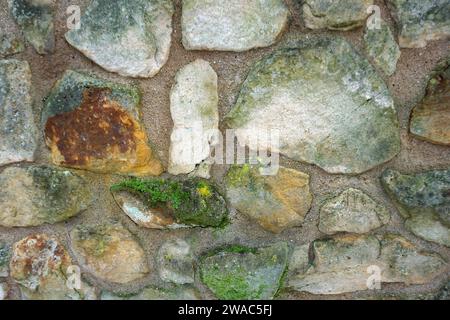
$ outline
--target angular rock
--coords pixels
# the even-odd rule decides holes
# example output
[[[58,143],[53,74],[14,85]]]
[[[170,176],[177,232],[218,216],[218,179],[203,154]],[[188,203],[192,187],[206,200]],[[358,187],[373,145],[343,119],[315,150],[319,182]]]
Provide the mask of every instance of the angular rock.
[[[8,2],[11,14],[21,29],[27,41],[30,42],[37,52],[42,55],[53,53],[55,47],[54,20],[57,5],[55,0],[8,0]]]
[[[208,62],[200,59],[184,67],[177,73],[176,82],[172,89],[171,96],[171,113],[174,124],[171,140],[168,172],[174,175],[191,173],[200,165],[204,170],[204,178],[210,178],[211,154],[212,148],[219,143],[217,135],[219,123],[218,100],[217,75]]]
[[[319,230],[324,233],[330,235],[340,232],[345,232],[362,234],[378,228],[386,224],[390,221],[390,213],[386,208],[358,189],[349,188],[336,197],[328,200],[324,203],[320,210],[320,217]]]
[[[25,167],[20,167],[16,166],[8,167],[0,173],[0,206],[2,209],[0,212],[0,226],[9,227],[27,227],[38,226],[46,223],[52,224],[65,221],[74,216],[87,209],[93,200],[91,192],[87,186],[84,179],[72,172],[54,167],[42,165],[33,165]]]
[[[227,190],[227,198],[230,204],[242,213],[248,216],[259,224],[265,229],[275,233],[278,233],[291,227],[300,226],[311,206],[313,198],[309,188],[309,176],[302,172],[295,170],[281,167],[276,176],[266,176],[261,174],[258,167],[247,165],[242,166],[235,166],[230,169],[225,179]]]
[[[29,65],[26,61],[10,60],[0,60],[0,166],[12,163],[24,161],[33,161],[35,151],[37,147],[37,130],[32,109],[31,76],[31,71]]]
[[[398,235],[386,235],[380,239],[372,236],[343,235],[324,240],[316,240],[312,245],[314,259],[310,268],[305,272],[300,271],[290,278],[288,287],[298,291],[326,295],[368,290],[373,283],[370,276],[379,274],[380,285],[384,283],[403,283],[408,285],[429,283],[438,275],[446,270],[446,262],[437,254],[423,251],[417,248],[405,239]]]
[[[144,250],[142,248],[131,233],[121,225],[117,223],[106,223],[94,226],[79,226],[73,229],[70,233],[72,247],[78,259],[83,266],[97,278],[115,283],[127,283],[144,277],[149,271]]]
[[[450,4],[448,0],[386,0],[393,16],[396,21],[399,32],[399,43],[402,48],[421,48],[426,46],[429,41],[445,39],[449,39],[450,35]]]
[[[438,69],[432,77],[428,84],[426,94],[423,100],[412,112],[410,128],[411,133],[417,137],[436,144],[440,144],[450,146],[450,61],[449,57]]]
[[[361,27],[370,13],[369,7],[373,4],[373,0],[306,0],[303,5],[303,17],[306,27],[310,29],[319,29],[340,30],[345,31]]]
[[[11,276],[20,286],[23,298],[33,300],[68,300],[95,299],[95,295],[92,288],[81,281],[81,289],[72,289],[68,284],[68,278],[71,274],[70,269],[73,265],[71,258],[65,248],[56,238],[43,234],[31,235],[14,244],[12,257],[10,262]]]
[[[218,227],[222,226],[228,222],[228,211],[225,201],[215,186],[202,179],[190,179],[185,181],[167,180],[152,180],[130,179],[114,185],[110,188],[117,203],[128,216],[137,224],[145,228],[158,229],[175,229],[183,227]]]
[[[435,170],[407,175],[394,170],[389,169],[384,172],[381,178],[382,184],[385,190],[393,200],[402,216],[406,219],[405,224],[406,228],[417,236],[429,241],[435,242],[442,245],[450,246],[450,169],[442,170]]]
[[[118,73],[123,76],[148,78],[156,75],[168,60],[171,43],[173,6],[171,0],[92,0],[81,19],[81,28],[68,31],[65,36],[67,41],[90,59],[108,71]]]
[[[158,252],[157,257],[158,268],[160,277],[163,281],[178,284],[185,284],[194,283],[194,259],[190,245],[185,240],[179,239],[174,239],[163,243]]]
[[[273,45],[286,28],[289,20],[289,10],[282,0],[251,0],[247,1],[235,0],[222,1],[218,0],[183,0],[182,21],[183,45],[188,50],[204,50],[235,51],[239,52],[262,47]]]
[[[58,81],[47,98],[42,115],[42,123],[45,128],[45,136],[47,145],[51,149],[53,162],[58,165],[102,173],[111,173],[137,175],[160,175],[164,169],[149,145],[147,133],[141,121],[141,94],[138,88],[110,82],[72,71],[67,71],[62,79]]]
[[[364,35],[364,41],[367,54],[372,59],[376,66],[382,70],[386,75],[390,76],[394,74],[396,70],[397,63],[401,55],[401,51],[389,26],[385,21],[380,18],[380,28],[372,28],[368,26],[366,27]]]
[[[11,34],[3,33],[4,34],[0,34],[0,58],[4,58],[9,56],[23,52],[25,48],[23,43],[21,39],[15,35]]]
[[[268,247],[256,249],[251,249],[238,246],[234,246],[213,252],[203,257],[200,263],[200,271],[201,279],[206,286],[214,293],[216,297],[222,300],[265,300],[272,299],[279,289],[281,285],[283,275],[287,267],[288,253],[289,249],[286,243],[278,243]]]
[[[7,277],[8,275],[8,268],[10,256],[10,248],[4,243],[0,242],[0,278],[3,277]]]
[[[257,140],[261,150],[268,149],[274,152],[280,152],[290,158],[317,165],[329,173],[359,174],[377,166],[393,158],[400,150],[399,126],[394,103],[386,85],[366,59],[359,55],[349,43],[338,37],[331,38],[319,36],[300,41],[295,48],[280,49],[257,63],[252,69],[242,87],[236,104],[227,117],[227,123],[230,128],[237,129],[236,134],[241,144],[246,144],[252,140]],[[279,132],[279,147],[269,140],[267,132]]]
[[[129,295],[131,294],[122,295],[109,292],[102,292],[101,296],[101,300],[200,300],[201,297],[198,291],[194,288],[189,287],[177,286],[177,287],[166,289],[167,288],[148,287],[144,288],[140,293]]]

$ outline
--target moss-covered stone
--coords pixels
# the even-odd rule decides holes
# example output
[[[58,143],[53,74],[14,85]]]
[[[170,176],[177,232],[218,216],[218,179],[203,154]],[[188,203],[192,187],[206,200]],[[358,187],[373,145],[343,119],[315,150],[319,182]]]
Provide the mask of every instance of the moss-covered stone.
[[[201,259],[200,266],[200,276],[204,284],[208,286],[217,298],[224,300],[257,300],[272,299],[278,291],[282,283],[283,277],[287,267],[288,253],[288,247],[286,243],[279,243],[265,248],[254,249],[238,246],[233,246],[214,251],[206,255]]]

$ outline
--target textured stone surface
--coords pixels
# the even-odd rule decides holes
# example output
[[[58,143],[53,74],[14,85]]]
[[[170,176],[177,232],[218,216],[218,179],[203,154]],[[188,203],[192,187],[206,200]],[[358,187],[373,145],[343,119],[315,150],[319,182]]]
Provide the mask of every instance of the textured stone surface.
[[[450,146],[450,58],[446,59],[431,78],[428,84],[426,94],[422,102],[414,109],[412,113],[410,129],[411,133],[420,138],[433,143]]]
[[[116,294],[109,292],[102,292],[101,297],[102,300],[199,300],[201,299],[200,295],[196,289],[189,287],[177,286],[177,287],[166,289],[167,288],[148,287],[144,288],[141,292],[135,294],[129,295],[131,294],[124,295]]]
[[[174,229],[191,226],[210,227],[220,227],[227,223],[228,219],[228,211],[225,201],[215,186],[203,179],[190,179],[185,181],[167,180],[152,180],[130,179],[112,186],[111,189],[116,202],[129,217],[137,224],[146,228],[159,229]]]
[[[356,189],[351,188],[344,191],[336,197],[328,200],[324,203],[320,210],[320,219],[319,228],[321,232],[331,235],[340,232],[345,232],[362,234],[378,228],[388,223],[390,219],[390,213],[386,208],[361,191]]]
[[[36,139],[37,135],[37,129],[35,123],[32,109],[31,82],[31,71],[29,65],[26,61],[10,60],[0,60],[0,166],[11,163],[25,161],[33,161],[35,152],[37,145]]]
[[[364,172],[393,158],[400,150],[398,119],[392,98],[385,84],[368,62],[353,49],[351,45],[341,38],[313,37],[312,39],[300,41],[297,47],[278,50],[257,63],[251,70],[242,87],[236,104],[227,116],[228,127],[241,130],[236,133],[241,145],[250,139],[257,139],[261,149],[265,147],[274,152],[279,151],[290,158],[318,165],[328,172],[354,174]],[[267,134],[268,130],[278,130],[280,138],[280,148],[271,145]]]
[[[90,59],[108,71],[114,72],[124,76],[137,77],[151,77],[158,73],[168,59],[171,43],[173,6],[170,0],[93,0],[81,19],[81,28],[77,30],[71,30],[66,35],[66,40]]]
[[[450,39],[450,2],[446,0],[387,0],[387,3],[390,8],[391,12],[397,23],[397,27],[399,30],[399,42],[401,47],[406,48],[418,48],[425,47],[429,41],[445,39]]]
[[[265,176],[260,173],[258,167],[253,167],[249,165],[242,166],[233,166],[229,171],[225,179],[227,190],[227,196],[229,203],[239,211],[254,220],[265,229],[277,233],[294,226],[300,226],[311,206],[312,200],[312,195],[309,188],[309,176],[302,172],[295,170],[281,167],[276,176]]]
[[[92,196],[88,187],[84,179],[72,172],[54,167],[42,165],[33,165],[25,167],[20,167],[16,166],[8,167],[0,173],[0,209],[0,226],[11,227],[25,227],[38,226],[46,223],[52,224],[64,221],[78,214],[87,208],[92,201]]]
[[[12,55],[20,53],[24,51],[24,45],[21,39],[17,36],[13,34],[5,33],[0,33],[0,58],[4,58],[9,56]]]
[[[52,159],[55,164],[79,169],[83,169],[101,173],[113,173],[137,175],[160,175],[164,169],[149,145],[147,134],[140,120],[141,96],[138,88],[110,82],[72,71],[67,71],[61,80],[56,83],[46,100],[42,116],[42,122],[45,129],[46,142],[52,153]]]
[[[188,50],[245,51],[253,48],[266,47],[272,45],[282,33],[287,26],[289,18],[289,10],[282,0],[229,0],[225,1],[217,0],[183,0],[182,24],[183,40],[184,47]]]
[[[157,257],[158,269],[160,277],[163,281],[178,284],[183,284],[194,283],[194,259],[190,244],[181,239],[173,239],[162,244],[158,251]]]
[[[237,246],[226,248],[209,254],[202,258],[200,265],[200,270],[201,278],[204,284],[209,287],[216,297],[222,300],[265,300],[272,299],[277,292],[281,284],[283,275],[287,268],[288,252],[288,248],[286,243],[278,243],[271,246],[257,249],[253,249]]]
[[[8,268],[10,256],[10,250],[9,246],[4,243],[0,241],[0,278],[9,276],[8,275],[9,270]]]
[[[412,174],[403,174],[394,170],[386,170],[383,174],[381,180],[383,186],[386,191],[394,201],[402,216],[406,219],[405,224],[406,228],[418,236],[426,240],[435,242],[450,247],[450,169],[445,170],[436,170]]]
[[[133,235],[119,223],[106,223],[93,226],[78,226],[70,232],[72,247],[80,263],[85,267],[88,272],[101,279],[115,283],[127,283],[144,277],[149,271],[144,251]]]
[[[53,53],[55,45],[54,23],[54,19],[56,8],[56,0],[8,0],[9,7],[12,15],[15,20],[20,27],[27,41],[30,42],[37,52],[42,55],[46,54]]]
[[[400,57],[401,53],[399,46],[388,24],[384,20],[380,19],[380,28],[367,26],[364,35],[364,41],[367,54],[374,62],[376,66],[389,76],[393,75],[396,70],[397,63]]]
[[[2,300],[6,300],[8,296],[9,290],[9,285],[7,283],[0,280],[0,301]]]
[[[367,290],[372,283],[370,278],[375,272],[380,271],[380,283],[404,283],[408,285],[415,284],[426,284],[446,269],[446,263],[439,255],[421,250],[400,236],[396,235],[386,235],[380,239],[373,236],[340,235],[330,239],[313,241],[312,247],[314,259],[310,268],[305,272],[300,271],[290,278],[288,286],[294,290],[316,294],[338,294],[350,292]]]
[[[212,159],[210,159],[212,148],[218,144],[218,127],[219,125],[217,75],[208,62],[200,59],[199,59],[182,68],[176,75],[175,84],[172,89],[171,96],[171,113],[174,126],[171,137],[170,155],[168,172],[174,175],[192,173],[198,165],[204,164],[204,178],[209,178],[210,164]]]
[[[373,0],[306,0],[303,4],[303,17],[306,27],[312,29],[322,29],[326,28],[332,30],[350,30],[362,26],[369,14],[368,8],[373,4]]]
[[[40,300],[68,300],[91,299],[96,298],[91,288],[81,281],[81,290],[70,289],[67,284],[67,280],[69,269],[73,264],[71,258],[63,245],[54,237],[49,236],[45,234],[31,235],[14,244],[12,257],[10,262],[11,276],[20,286],[23,299]]]

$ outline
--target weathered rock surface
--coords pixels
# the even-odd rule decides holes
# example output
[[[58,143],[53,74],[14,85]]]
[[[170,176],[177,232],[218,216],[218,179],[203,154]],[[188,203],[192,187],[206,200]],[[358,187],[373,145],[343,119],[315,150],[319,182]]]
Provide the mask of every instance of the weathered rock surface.
[[[235,166],[230,169],[225,179],[228,200],[231,206],[235,207],[237,210],[253,219],[265,229],[277,233],[291,227],[300,226],[311,206],[313,198],[309,188],[309,176],[302,172],[295,170],[281,167],[276,176],[267,176],[260,174],[258,166],[243,165],[245,166]]]
[[[294,290],[316,294],[340,294],[350,292],[368,290],[373,284],[371,275],[379,276],[380,285],[386,283],[424,284],[430,281],[445,270],[447,264],[439,255],[421,250],[400,236],[396,235],[386,235],[380,239],[373,236],[342,235],[329,239],[313,241],[312,247],[314,260],[310,262],[310,268],[305,272],[300,271],[290,278],[288,286]]]
[[[393,158],[400,150],[399,126],[394,103],[386,85],[366,59],[359,55],[348,42],[340,38],[314,37],[300,41],[297,47],[281,49],[258,62],[252,69],[242,87],[236,105],[227,116],[228,126],[237,130],[236,134],[241,144],[257,139],[260,149],[269,149],[273,152],[279,152],[293,159],[315,164],[330,173],[356,174],[364,172]],[[272,130],[280,133],[279,147],[271,145],[267,132]]]
[[[163,281],[178,284],[185,284],[194,283],[194,259],[190,244],[181,239],[174,239],[163,243],[158,252],[157,257],[158,269],[160,277]]]
[[[79,226],[73,229],[70,234],[72,247],[80,263],[97,278],[115,283],[127,283],[144,277],[149,271],[144,251],[131,233],[120,224],[116,223],[106,223],[94,226]]]
[[[399,30],[399,42],[401,47],[406,48],[421,48],[426,46],[429,41],[445,39],[450,38],[450,4],[448,0],[387,0],[387,3],[390,8],[391,12],[397,23],[397,27]]]
[[[10,263],[11,277],[21,286],[22,298],[34,300],[66,300],[95,299],[95,295],[92,288],[81,282],[81,289],[71,289],[67,282],[70,271],[69,267],[73,266],[72,260],[65,248],[56,238],[43,234],[32,235],[14,244],[12,257]]]
[[[130,179],[112,186],[111,190],[117,203],[128,216],[137,224],[145,228],[158,229],[174,229],[184,227],[219,227],[228,222],[228,211],[225,201],[215,186],[203,179],[190,179],[185,181],[167,180],[152,180]]]
[[[109,292],[102,292],[101,296],[101,300],[200,300],[201,297],[198,291],[194,288],[189,287],[177,286],[177,287],[166,289],[167,288],[147,287],[140,292],[139,293],[130,295],[131,294],[124,295],[116,294]]]
[[[400,57],[401,53],[399,46],[388,24],[380,18],[380,28],[367,26],[364,35],[364,40],[366,51],[377,67],[381,69],[386,75],[390,76],[394,74],[396,70],[397,63]]]
[[[53,162],[58,165],[102,173],[110,173],[140,175],[160,175],[164,169],[149,145],[146,131],[140,119],[141,96],[139,88],[109,82],[83,74],[72,71],[67,71],[62,79],[58,81],[47,98],[42,115],[42,121],[45,128],[45,136],[47,145],[51,149]]]
[[[282,0],[250,0],[246,1],[236,0],[221,1],[217,0],[183,0],[182,21],[183,45],[188,50],[246,51],[255,48],[266,47],[272,45],[287,27],[289,19],[289,10]]]
[[[81,28],[77,30],[71,30],[66,33],[66,40],[90,59],[108,71],[118,73],[124,76],[149,78],[156,75],[168,60],[171,43],[173,6],[171,0],[93,0],[81,19]]]
[[[53,22],[56,10],[56,0],[8,0],[9,7],[12,15],[15,20],[20,27],[27,41],[30,42],[37,52],[42,55],[52,53],[54,50],[55,45],[54,22]]]
[[[199,59],[182,68],[177,74],[171,94],[171,113],[174,124],[173,131],[171,137],[170,154],[168,172],[174,175],[191,173],[200,165],[204,167],[202,171],[205,173],[203,178],[209,178],[210,167],[212,162],[210,157],[212,148],[218,144],[218,127],[219,125],[217,75],[208,62],[200,59]]]
[[[54,167],[42,165],[33,165],[25,167],[20,167],[16,166],[8,167],[0,173],[0,212],[0,226],[9,227],[25,227],[38,226],[46,223],[52,224],[64,221],[78,214],[88,208],[93,199],[84,179],[72,172]]]
[[[2,33],[1,35],[0,33],[0,58],[4,58],[9,56],[23,52],[25,48],[23,43],[21,39],[15,35],[13,34]]]
[[[303,4],[303,17],[306,27],[312,29],[345,30],[343,31],[354,29],[362,26],[370,13],[369,8],[373,4],[373,0],[306,0]]]
[[[8,275],[8,271],[9,272],[8,268],[10,256],[10,249],[5,243],[1,242],[0,243],[0,278],[9,276]]]
[[[383,187],[393,200],[402,216],[406,219],[405,226],[417,236],[429,241],[435,242],[442,245],[450,246],[450,169],[444,170],[437,170],[407,175],[394,170],[386,170],[383,174],[381,180]]]
[[[0,280],[0,301],[2,300],[6,300],[8,296],[9,292],[9,287],[7,283]]]
[[[336,197],[328,200],[324,203],[320,210],[320,217],[319,230],[324,233],[330,235],[340,232],[345,232],[362,234],[378,228],[386,224],[390,221],[390,213],[386,208],[361,191],[356,189],[351,188],[344,191]]]
[[[33,161],[35,151],[37,147],[37,130],[34,120],[32,108],[33,103],[31,94],[31,71],[29,65],[26,61],[10,60],[0,60],[0,166],[11,163],[25,161]]]
[[[230,247],[219,251],[213,252],[203,257],[200,263],[200,271],[201,279],[205,285],[209,287],[216,297],[222,300],[265,300],[272,299],[277,292],[281,284],[283,275],[287,268],[288,252],[288,247],[286,243],[278,243],[271,246],[257,249],[253,249],[237,246]]]
[[[432,143],[450,146],[450,57],[442,65],[438,67],[438,71],[432,76],[428,84],[426,94],[422,102],[414,109],[412,113],[410,129],[411,133],[420,138]]]

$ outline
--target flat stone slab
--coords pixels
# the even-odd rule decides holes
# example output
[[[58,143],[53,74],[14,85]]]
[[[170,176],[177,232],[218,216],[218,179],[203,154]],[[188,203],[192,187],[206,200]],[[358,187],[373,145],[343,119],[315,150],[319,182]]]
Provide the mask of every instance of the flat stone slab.
[[[188,50],[203,50],[234,51],[239,52],[272,45],[287,27],[289,19],[289,11],[283,0],[229,0],[225,1],[217,0],[183,0],[182,21],[183,45]]]
[[[171,43],[173,6],[171,0],[92,0],[81,19],[81,28],[68,31],[65,36],[67,41],[90,59],[108,71],[118,73],[124,76],[148,78],[156,75],[168,60]]]
[[[0,166],[12,163],[26,161],[34,161],[34,156],[37,146],[37,130],[33,113],[33,102],[31,94],[32,87],[31,80],[32,75],[29,65],[26,61],[12,60],[0,60]]]
[[[141,94],[138,88],[107,81],[82,73],[67,71],[62,78],[55,85],[45,101],[42,117],[42,121],[46,142],[51,151],[53,163],[61,166],[87,170],[100,173],[109,173],[139,175],[159,175],[163,172],[163,168],[149,144],[147,133],[141,121]]]
[[[12,166],[4,169],[0,174],[0,206],[2,209],[0,212],[0,226],[7,227],[26,227],[39,226],[45,224],[53,224],[67,220],[86,210],[93,200],[91,192],[87,186],[85,180],[73,172],[55,167],[40,165],[33,165],[25,167]]]
[[[358,54],[349,43],[338,37],[331,38],[318,36],[300,41],[296,47],[280,49],[255,64],[249,73],[242,87],[236,104],[227,116],[226,121],[229,127],[236,130],[236,135],[241,145],[253,140],[258,142],[260,150],[266,149],[283,154],[292,159],[314,164],[331,173],[358,174],[369,170],[392,159],[400,150],[399,124],[393,100],[386,85],[367,60]],[[268,132],[279,132],[279,146],[273,145]]]
[[[402,48],[421,48],[426,46],[429,41],[450,39],[450,4],[448,0],[386,0],[393,16],[397,23],[397,27],[399,31],[399,43]]]

